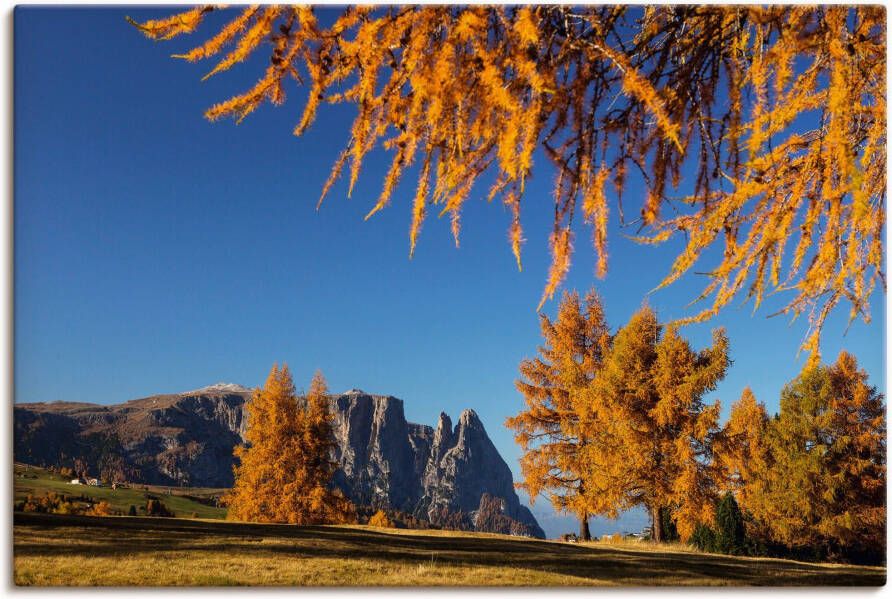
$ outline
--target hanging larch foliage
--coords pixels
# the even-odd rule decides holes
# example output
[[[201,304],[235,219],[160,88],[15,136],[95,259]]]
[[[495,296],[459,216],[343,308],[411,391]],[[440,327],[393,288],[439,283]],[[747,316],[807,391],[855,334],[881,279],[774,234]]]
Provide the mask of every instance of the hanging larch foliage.
[[[581,454],[589,436],[579,427],[585,390],[597,376],[611,339],[600,299],[594,292],[590,292],[582,303],[577,292],[563,294],[557,317],[553,323],[545,314],[541,316],[541,328],[544,344],[540,347],[536,358],[523,360],[520,365],[521,378],[515,384],[525,398],[526,410],[506,420],[506,426],[515,431],[515,439],[524,451],[520,461],[523,481],[519,486],[525,490],[533,502],[540,493],[546,495],[557,510],[578,516],[580,520],[580,537],[589,539],[588,516],[591,512],[586,497],[589,493],[582,476]]]
[[[208,77],[244,61],[262,45],[271,48],[269,64],[253,88],[209,108],[207,119],[244,118],[264,103],[282,104],[289,79],[310,87],[295,135],[311,126],[322,103],[349,103],[357,107],[349,138],[322,192],[323,198],[346,168],[352,192],[365,157],[377,146],[393,155],[371,215],[388,205],[402,176],[420,158],[423,164],[410,217],[410,255],[429,209],[448,216],[457,245],[462,211],[475,183],[490,171],[496,180],[487,197],[501,196],[510,213],[509,242],[519,265],[522,242],[521,204],[537,150],[557,169],[551,249],[553,258],[542,301],[551,298],[570,268],[573,221],[579,201],[583,220],[591,224],[599,277],[607,271],[608,176],[615,185],[619,219],[641,242],[660,243],[681,234],[687,241],[661,286],[687,275],[702,256],[706,284],[699,299],[710,304],[685,320],[707,320],[742,293],[758,306],[768,292],[783,291],[788,299],[780,311],[795,316],[808,313],[811,327],[803,346],[817,361],[822,324],[839,302],[848,301],[851,317],[869,321],[869,298],[878,281],[884,286],[882,232],[885,219],[886,125],[885,9],[883,6],[721,6],[461,7],[439,6],[348,7],[329,25],[320,24],[313,9],[302,6],[245,7],[207,41],[178,57],[191,61],[220,57]],[[148,38],[163,40],[194,32],[213,7],[208,6],[136,25]],[[621,193],[632,175],[644,185],[639,217],[625,220]]]

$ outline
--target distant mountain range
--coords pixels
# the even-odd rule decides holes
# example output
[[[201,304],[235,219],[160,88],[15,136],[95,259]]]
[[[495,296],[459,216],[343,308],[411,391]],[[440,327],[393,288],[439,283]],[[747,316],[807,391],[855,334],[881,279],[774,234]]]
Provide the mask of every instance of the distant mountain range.
[[[353,390],[331,397],[337,443],[336,458],[340,466],[334,481],[357,505],[398,510],[430,523],[486,531],[545,537],[533,514],[517,499],[510,470],[491,441],[475,411],[463,410],[456,425],[442,412],[435,427],[406,422],[402,400]],[[158,395],[114,405],[65,402],[14,404],[14,459],[38,465],[73,466],[75,459],[85,462],[92,473],[115,472],[129,480],[155,484],[229,488],[233,481],[233,447],[242,441],[246,423],[243,408],[252,391],[237,384],[220,383],[185,393]]]

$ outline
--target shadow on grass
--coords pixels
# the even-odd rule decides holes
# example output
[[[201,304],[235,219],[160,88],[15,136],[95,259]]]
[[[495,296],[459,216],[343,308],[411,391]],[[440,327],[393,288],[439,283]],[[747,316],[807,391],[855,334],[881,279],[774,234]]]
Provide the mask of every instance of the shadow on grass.
[[[15,513],[16,536],[14,551],[15,556],[112,556],[167,552],[219,552],[250,556],[276,556],[300,558],[368,559],[423,565],[435,558],[437,565],[518,568],[630,585],[683,584],[686,579],[700,581],[704,584],[838,586],[877,586],[885,584],[885,568],[812,564],[774,559],[749,559],[726,556],[578,546],[551,542],[494,537],[446,536],[423,534],[404,535],[350,527],[300,526],[200,521],[158,518],[112,518]],[[61,542],[47,541],[55,531]]]

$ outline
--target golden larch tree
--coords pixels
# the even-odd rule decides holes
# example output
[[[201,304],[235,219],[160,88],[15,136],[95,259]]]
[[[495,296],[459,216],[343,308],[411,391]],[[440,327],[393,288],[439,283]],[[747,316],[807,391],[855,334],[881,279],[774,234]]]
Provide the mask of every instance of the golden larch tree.
[[[371,215],[388,205],[403,174],[420,163],[410,211],[410,255],[425,217],[432,209],[449,219],[457,245],[462,211],[476,181],[493,176],[487,199],[499,197],[509,213],[508,238],[519,265],[522,239],[521,210],[526,184],[540,155],[556,169],[553,228],[549,239],[553,258],[542,300],[552,297],[570,269],[575,217],[591,227],[598,277],[607,271],[607,232],[612,194],[621,224],[638,228],[641,242],[660,243],[680,234],[687,240],[662,285],[688,274],[703,256],[718,256],[697,269],[706,273],[702,299],[711,303],[687,320],[706,320],[743,293],[758,305],[770,291],[786,292],[787,302],[780,311],[796,316],[807,312],[812,325],[804,345],[817,361],[821,327],[834,306],[847,301],[851,317],[870,318],[868,301],[877,282],[884,285],[882,232],[885,220],[886,124],[886,26],[883,6],[437,6],[347,7],[329,24],[322,24],[312,8],[304,6],[251,6],[229,14],[229,20],[199,46],[176,56],[190,62],[219,57],[206,78],[244,62],[263,45],[270,48],[269,63],[252,88],[207,109],[208,120],[232,117],[240,121],[265,103],[283,104],[290,80],[309,86],[307,99],[294,131],[298,136],[311,126],[322,104],[351,103],[357,110],[348,138],[321,193],[323,198],[344,170],[352,192],[365,158],[378,146],[393,155]],[[135,25],[149,38],[160,41],[195,32],[215,7],[210,5]],[[621,192],[633,177],[645,187],[639,211],[627,220]]]
[[[581,451],[589,439],[580,426],[581,403],[585,391],[600,370],[605,350],[609,346],[610,336],[600,298],[592,291],[587,294],[583,303],[576,292],[565,293],[560,303],[557,317],[553,322],[545,315],[540,316],[543,345],[539,347],[537,358],[523,360],[520,365],[521,378],[515,382],[526,403],[526,410],[506,420],[506,426],[515,431],[515,439],[523,450],[520,462],[523,479],[519,486],[528,493],[533,502],[539,494],[545,494],[557,510],[577,515],[580,521],[580,536],[586,540],[590,538],[586,500],[587,491],[579,460]]]
[[[618,331],[601,370],[587,392],[590,417],[583,419],[583,430],[602,431],[609,425],[610,435],[602,435],[603,442],[589,442],[580,460],[586,469],[582,477],[599,490],[593,496],[595,510],[610,516],[635,506],[644,506],[652,516],[654,540],[664,541],[663,522],[668,509],[682,539],[687,539],[699,523],[710,520],[715,496],[714,478],[710,462],[713,442],[718,432],[719,403],[705,404],[702,395],[713,390],[724,377],[729,364],[727,338],[722,328],[713,331],[713,345],[696,352],[674,327],[663,327],[650,307],[644,306]]]
[[[737,502],[745,512],[748,508],[750,494],[758,494],[759,476],[767,470],[769,457],[766,437],[769,424],[769,418],[764,404],[757,401],[751,389],[746,387],[739,398],[731,407],[729,418],[715,442],[714,451],[714,462],[717,469],[718,483],[722,490],[734,493]]]
[[[342,523],[355,521],[355,508],[338,490],[332,490],[331,483],[338,466],[334,458],[334,453],[337,447],[333,429],[334,417],[331,410],[331,401],[326,382],[320,370],[314,374],[304,402],[305,416],[305,425],[302,451],[304,458],[302,466],[307,480],[310,519],[319,522]]]
[[[234,469],[235,481],[232,489],[225,498],[230,519],[259,522],[277,522],[297,524],[341,523],[351,516],[351,506],[343,497],[328,488],[335,468],[331,461],[332,433],[328,408],[319,404],[326,400],[324,382],[319,373],[314,378],[309,399],[298,398],[288,366],[274,365],[264,386],[256,390],[245,406],[247,422],[244,445],[236,446],[235,451],[238,462]]]
[[[244,445],[237,445],[234,451],[237,461],[234,471],[234,486],[225,498],[225,503],[229,506],[228,517],[237,520],[269,522],[286,521],[284,504],[294,504],[285,495],[286,489],[292,484],[297,473],[297,465],[294,458],[297,454],[296,443],[299,433],[297,401],[290,372],[287,366],[274,365],[271,370],[263,387],[256,389],[245,406],[244,416],[247,420]]]

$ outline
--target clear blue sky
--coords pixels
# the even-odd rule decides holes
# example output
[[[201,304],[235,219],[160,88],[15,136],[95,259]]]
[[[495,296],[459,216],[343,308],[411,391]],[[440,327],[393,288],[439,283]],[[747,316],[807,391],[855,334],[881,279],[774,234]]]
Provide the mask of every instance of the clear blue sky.
[[[432,424],[441,410],[456,418],[463,408],[475,408],[517,478],[518,449],[501,423],[523,406],[513,384],[520,359],[532,356],[540,340],[535,310],[547,273],[553,172],[542,157],[526,192],[524,270],[518,273],[507,240],[508,213],[498,202],[486,204],[482,186],[465,211],[461,249],[454,248],[446,219],[426,222],[413,261],[407,258],[413,177],[397,189],[392,206],[365,223],[362,219],[376,199],[388,160],[383,153],[370,156],[351,200],[342,181],[317,213],[317,196],[346,137],[353,112],[347,107],[323,107],[313,128],[302,138],[292,137],[306,91],[295,87],[282,108],[264,107],[237,127],[231,121],[209,124],[202,111],[252,84],[268,56],[260,50],[256,60],[201,84],[199,80],[213,64],[191,65],[168,57],[204,39],[203,34],[169,43],[152,43],[124,22],[125,13],[139,20],[168,14],[167,9],[18,9],[15,14],[15,386],[17,402],[61,400],[112,403],[163,392],[177,392],[220,381],[260,385],[273,362],[287,361],[301,387],[319,367],[335,392],[353,387],[403,398],[409,420]],[[684,329],[697,348],[708,342],[711,327],[727,327],[734,364],[714,395],[726,409],[747,384],[774,412],[782,385],[798,373],[804,356],[796,356],[807,322],[765,317],[782,304],[775,297],[753,316],[751,304],[729,309],[713,322]],[[566,286],[584,291],[594,284],[603,296],[611,325],[622,325],[667,272],[677,243],[656,247],[635,245],[614,225],[610,239],[610,272],[604,281],[594,279],[590,230],[578,228],[574,264]],[[827,324],[822,352],[830,360],[843,348],[853,353],[883,392],[884,295],[873,297],[874,323],[855,322],[844,337],[847,313],[840,309]],[[702,283],[693,277],[648,297],[663,320],[685,316]],[[641,192],[633,184],[624,201],[636,211]]]

